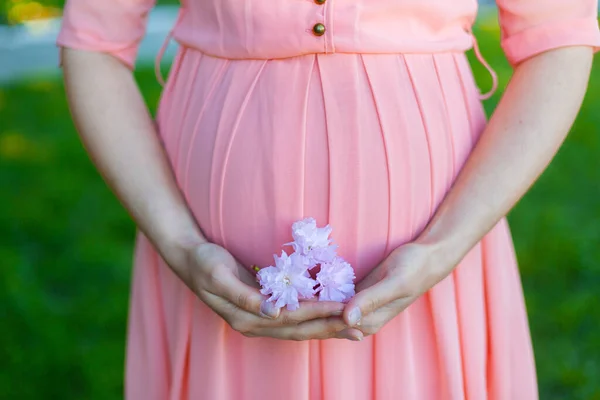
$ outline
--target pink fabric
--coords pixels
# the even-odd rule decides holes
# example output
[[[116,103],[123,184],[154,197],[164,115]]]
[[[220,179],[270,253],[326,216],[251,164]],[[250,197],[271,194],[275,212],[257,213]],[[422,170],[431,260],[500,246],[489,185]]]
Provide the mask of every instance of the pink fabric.
[[[199,50],[206,54],[231,59],[267,59],[291,57],[305,54],[332,53],[421,53],[464,51],[470,48],[473,42],[470,31],[476,16],[478,2],[471,0],[329,0],[322,6],[311,0],[276,1],[260,0],[210,0],[206,1],[188,0],[183,2],[182,16],[174,29],[174,37],[182,44]],[[600,36],[597,18],[598,0],[498,0],[503,47],[510,62],[514,64],[543,51],[567,45],[584,45],[600,47]],[[154,5],[154,0],[68,0],[65,9],[63,28],[58,39],[59,45],[73,48],[111,53],[130,66],[134,64],[137,47],[143,35],[148,10]],[[317,38],[311,31],[315,23],[324,23],[326,34]]]
[[[560,47],[576,45],[593,46],[596,52],[600,46],[600,36],[598,28],[598,0],[497,0],[502,31],[502,46],[510,63],[514,65],[532,56],[548,50]]]
[[[226,60],[184,47],[179,54],[164,91],[158,116],[159,128],[179,184],[202,229],[211,240],[227,247],[244,265],[268,265],[282,244],[291,241],[290,225],[305,216],[315,217],[319,225],[332,224],[339,253],[355,266],[359,280],[397,246],[411,240],[421,231],[443,198],[486,123],[467,60],[461,52],[432,55],[309,55],[281,60]],[[310,400],[483,399],[536,399],[534,364],[519,278],[508,231],[504,220],[468,255],[455,272],[372,337],[358,343],[334,340],[304,343],[246,338],[235,332],[190,293],[157,256],[145,238],[139,237],[135,267],[128,345],[127,399],[273,399]]]
[[[147,15],[154,5],[154,0],[75,0],[66,2],[64,10],[62,26],[57,42],[61,46],[77,49],[109,53],[118,58],[130,67],[134,65],[139,44],[145,33]]]
[[[290,224],[307,216],[314,217],[319,225],[332,224],[339,254],[354,265],[359,280],[396,247],[415,238],[431,218],[487,123],[464,51],[472,42],[467,32],[475,16],[475,0],[327,0],[322,6],[307,0],[274,1],[188,0],[175,32],[182,45],[172,68],[158,109],[158,127],[177,180],[201,228],[209,239],[224,246],[245,265],[268,265],[283,243],[291,242]],[[341,340],[294,342],[245,337],[237,333],[193,295],[168,268],[141,234],[137,241],[128,332],[126,398],[130,400],[176,399],[411,400],[529,400],[537,398],[535,369],[522,290],[508,227],[504,219],[467,255],[454,272],[376,334],[359,343]],[[537,1],[505,0],[501,2],[505,46],[513,63],[549,48],[569,44],[598,44],[593,1]],[[110,53],[132,66],[149,1],[69,0],[59,45]],[[590,21],[574,30],[546,30],[547,26],[568,26],[574,18]],[[326,35],[317,37],[309,31],[315,22],[325,23]],[[568,4],[578,13],[568,13],[547,4]]]

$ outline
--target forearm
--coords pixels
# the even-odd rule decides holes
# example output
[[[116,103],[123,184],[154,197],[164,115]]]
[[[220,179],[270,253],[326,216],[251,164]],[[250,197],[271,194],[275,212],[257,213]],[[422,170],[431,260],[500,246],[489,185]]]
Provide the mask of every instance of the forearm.
[[[63,65],[67,95],[73,117],[83,143],[100,173],[128,211],[140,229],[153,243],[164,258],[172,264],[179,264],[178,259],[183,248],[205,241],[202,236],[176,184],[166,156],[157,136],[156,129],[131,72],[120,62],[108,55],[65,49],[63,53]]]
[[[564,140],[577,114],[586,90],[592,62],[592,50],[585,47],[574,47],[554,50],[535,57],[518,66],[494,114],[452,187],[431,221],[416,241],[429,246],[446,261],[447,265],[439,267],[446,270],[454,267],[464,256],[518,201],[547,166]]]

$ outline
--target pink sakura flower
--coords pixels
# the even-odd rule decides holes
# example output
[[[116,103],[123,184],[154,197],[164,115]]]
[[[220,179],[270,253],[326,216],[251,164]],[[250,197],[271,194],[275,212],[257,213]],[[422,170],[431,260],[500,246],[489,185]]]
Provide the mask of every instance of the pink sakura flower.
[[[292,226],[292,234],[294,241],[286,244],[293,246],[294,252],[290,255],[282,251],[281,256],[274,255],[275,265],[260,269],[256,275],[261,286],[261,294],[270,295],[267,301],[275,302],[275,306],[279,308],[286,306],[288,310],[295,310],[299,308],[299,300],[313,298],[318,292],[319,300],[345,302],[355,295],[355,276],[354,271],[350,264],[336,254],[337,245],[332,245],[329,236],[332,230],[329,225],[318,229],[315,219],[310,218],[295,222]],[[316,276],[316,280],[311,278],[310,271],[319,265],[320,269]]]
[[[328,225],[318,229],[315,218],[306,218],[292,224],[292,234],[294,241],[290,243],[293,247],[295,252],[304,256],[304,261],[308,264],[309,268],[317,264],[333,261],[336,255],[337,245],[332,245],[329,236],[333,229]]]
[[[316,281],[311,278],[304,260],[300,254],[294,253],[289,257],[283,250],[281,256],[274,256],[275,262],[275,266],[271,266],[261,269],[257,274],[261,288],[261,293],[265,295],[270,295],[268,301],[275,302],[275,306],[279,308],[286,306],[289,311],[296,310],[299,306],[299,298],[308,299],[314,297],[315,292]]]
[[[319,293],[319,301],[330,301],[345,302],[355,295],[355,287],[354,283],[355,276],[354,271],[350,264],[340,257],[335,257],[333,261],[328,263],[322,263],[320,271],[315,277],[320,286],[317,290]]]

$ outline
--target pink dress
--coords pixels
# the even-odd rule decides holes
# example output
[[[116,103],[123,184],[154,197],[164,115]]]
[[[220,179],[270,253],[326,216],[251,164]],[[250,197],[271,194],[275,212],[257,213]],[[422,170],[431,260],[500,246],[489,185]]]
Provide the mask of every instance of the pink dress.
[[[158,112],[158,127],[180,187],[207,238],[229,249],[243,264],[269,265],[283,243],[290,241],[290,223],[308,215],[332,225],[339,252],[355,266],[359,280],[393,249],[415,238],[431,218],[486,125],[479,94],[464,52],[474,44],[470,30],[477,12],[476,0],[185,0],[173,34],[181,46],[166,84]],[[127,400],[178,399],[236,400],[250,399],[329,400],[427,400],[464,399],[527,400],[537,398],[535,367],[519,275],[507,225],[504,219],[467,255],[454,272],[376,334],[360,342],[341,340],[294,342],[242,337],[199,300],[176,278],[141,234],[137,242],[129,323],[126,378]],[[502,29],[502,46],[512,65],[543,51],[567,45],[600,46],[596,0],[498,0]],[[152,0],[69,0],[58,44],[66,47],[111,53],[132,67]]]

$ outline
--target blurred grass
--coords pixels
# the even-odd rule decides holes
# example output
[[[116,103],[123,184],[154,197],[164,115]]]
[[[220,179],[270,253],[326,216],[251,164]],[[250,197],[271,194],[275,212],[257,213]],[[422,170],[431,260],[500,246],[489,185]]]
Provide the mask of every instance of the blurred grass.
[[[134,226],[100,179],[84,153],[71,122],[61,81],[29,80],[0,88],[0,184],[3,189],[0,199],[0,261],[2,276],[0,283],[0,371],[0,399],[121,399],[128,294]],[[600,104],[600,68],[595,69],[583,109],[566,143],[547,171],[509,216],[522,273],[534,343],[542,399],[600,399],[600,310],[596,303],[600,280],[600,138],[598,134],[600,115],[596,111]],[[477,35],[484,54],[500,75],[501,88],[506,85],[510,70],[498,46],[498,32],[495,19],[482,19],[478,25]],[[157,104],[160,89],[150,69],[140,69],[136,76],[151,109]],[[472,61],[479,85],[484,91],[490,84],[489,75],[477,62]],[[499,97],[500,92],[485,104],[488,112],[492,111]]]
[[[28,21],[60,16],[66,0],[0,0],[0,24],[13,25]],[[178,5],[180,0],[153,0],[158,4],[171,4]]]

